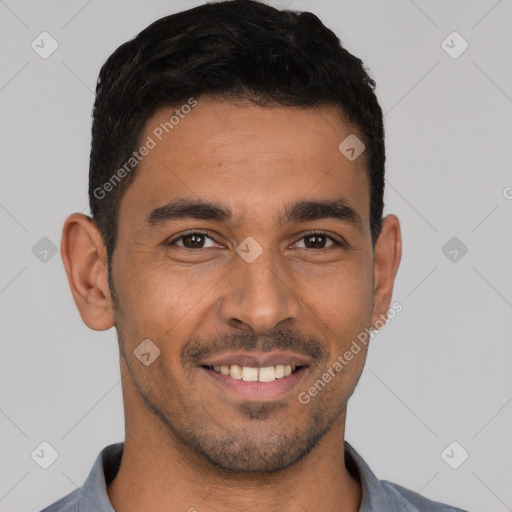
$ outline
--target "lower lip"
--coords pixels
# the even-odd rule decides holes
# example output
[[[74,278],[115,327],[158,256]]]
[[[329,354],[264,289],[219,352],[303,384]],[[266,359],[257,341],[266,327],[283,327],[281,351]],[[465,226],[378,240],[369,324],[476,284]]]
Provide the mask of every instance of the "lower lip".
[[[283,397],[293,389],[306,375],[308,368],[302,366],[288,376],[283,377],[270,382],[250,382],[229,377],[210,369],[200,367],[205,374],[215,382],[237,396],[246,399],[271,400]]]

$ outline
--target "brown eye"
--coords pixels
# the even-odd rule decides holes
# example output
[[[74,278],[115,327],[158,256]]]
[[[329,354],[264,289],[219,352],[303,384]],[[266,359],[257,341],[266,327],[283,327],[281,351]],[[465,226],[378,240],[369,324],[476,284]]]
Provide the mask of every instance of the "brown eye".
[[[301,238],[301,241],[304,241],[304,248],[313,249],[324,249],[333,245],[339,245],[333,238],[325,234],[317,233],[311,233]],[[325,245],[329,242],[332,242],[328,245]]]
[[[182,235],[176,238],[172,241],[167,244],[171,246],[174,245],[185,248],[190,249],[200,249],[214,247],[215,245],[214,240],[210,236],[205,233],[199,232],[189,232]],[[204,245],[209,239],[212,243],[212,245],[206,246]]]
[[[191,235],[187,235],[183,237],[182,238],[184,246],[188,248],[202,248],[204,244],[205,238],[203,235],[193,234]]]

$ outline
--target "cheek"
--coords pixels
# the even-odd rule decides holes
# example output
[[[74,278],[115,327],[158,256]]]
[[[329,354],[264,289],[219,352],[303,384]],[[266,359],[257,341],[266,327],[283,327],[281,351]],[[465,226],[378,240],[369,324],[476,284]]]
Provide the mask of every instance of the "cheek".
[[[320,325],[325,341],[329,343],[331,353],[329,363],[323,371],[330,372],[321,376],[327,380],[332,379],[336,382],[332,387],[333,396],[345,397],[347,393],[351,392],[363,369],[367,351],[366,341],[370,340],[368,330],[371,324],[372,310],[372,279],[368,267],[362,260],[347,269],[332,274],[328,284],[323,289],[323,293],[316,292],[315,297],[311,297],[311,307],[315,307],[315,314],[321,321]]]
[[[159,268],[154,265],[133,262],[119,261],[115,267],[113,275],[118,307],[116,318],[122,326],[134,336],[158,340],[164,338],[189,314],[200,301],[205,292],[200,293],[204,287],[181,280],[179,272],[174,272],[170,269]]]
[[[336,334],[354,334],[354,329],[361,329],[370,324],[372,312],[372,271],[370,259],[364,256],[336,268],[332,267],[321,276],[318,272],[314,278],[310,276],[304,282],[304,286],[301,295],[308,306],[314,310],[325,323]]]

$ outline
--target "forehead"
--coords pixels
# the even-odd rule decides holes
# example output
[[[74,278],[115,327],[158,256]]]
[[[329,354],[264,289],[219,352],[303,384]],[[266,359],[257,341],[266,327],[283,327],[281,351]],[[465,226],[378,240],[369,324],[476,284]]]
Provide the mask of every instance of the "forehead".
[[[139,163],[135,178],[122,200],[120,212],[120,221],[126,213],[135,220],[145,218],[155,209],[183,197],[214,201],[229,205],[234,221],[249,218],[256,208],[260,218],[283,212],[282,205],[296,203],[299,199],[334,200],[341,198],[367,222],[369,211],[368,182],[364,154],[351,162],[338,147],[348,137],[358,133],[348,124],[338,108],[326,105],[309,109],[282,106],[260,107],[248,102],[234,102],[201,96],[193,108],[167,107],[158,110],[147,122],[138,144],[152,147]]]

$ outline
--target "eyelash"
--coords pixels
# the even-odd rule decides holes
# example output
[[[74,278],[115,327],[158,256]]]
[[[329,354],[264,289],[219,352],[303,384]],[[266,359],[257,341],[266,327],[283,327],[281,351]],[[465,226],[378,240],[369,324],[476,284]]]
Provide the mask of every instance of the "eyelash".
[[[214,238],[212,233],[208,231],[203,231],[191,230],[182,233],[177,237],[170,241],[165,244],[171,246],[175,244],[175,242],[187,236],[194,235],[198,235],[205,236],[209,238],[213,241],[217,243]],[[340,247],[348,247],[347,244],[337,240],[324,232],[320,231],[312,231],[303,235],[299,240],[306,238],[309,236],[318,235],[324,236],[335,244]],[[207,248],[202,248],[194,249],[178,246],[184,249],[192,251],[197,251],[201,249],[209,249]],[[328,247],[321,249],[310,249],[318,251],[329,249]]]

